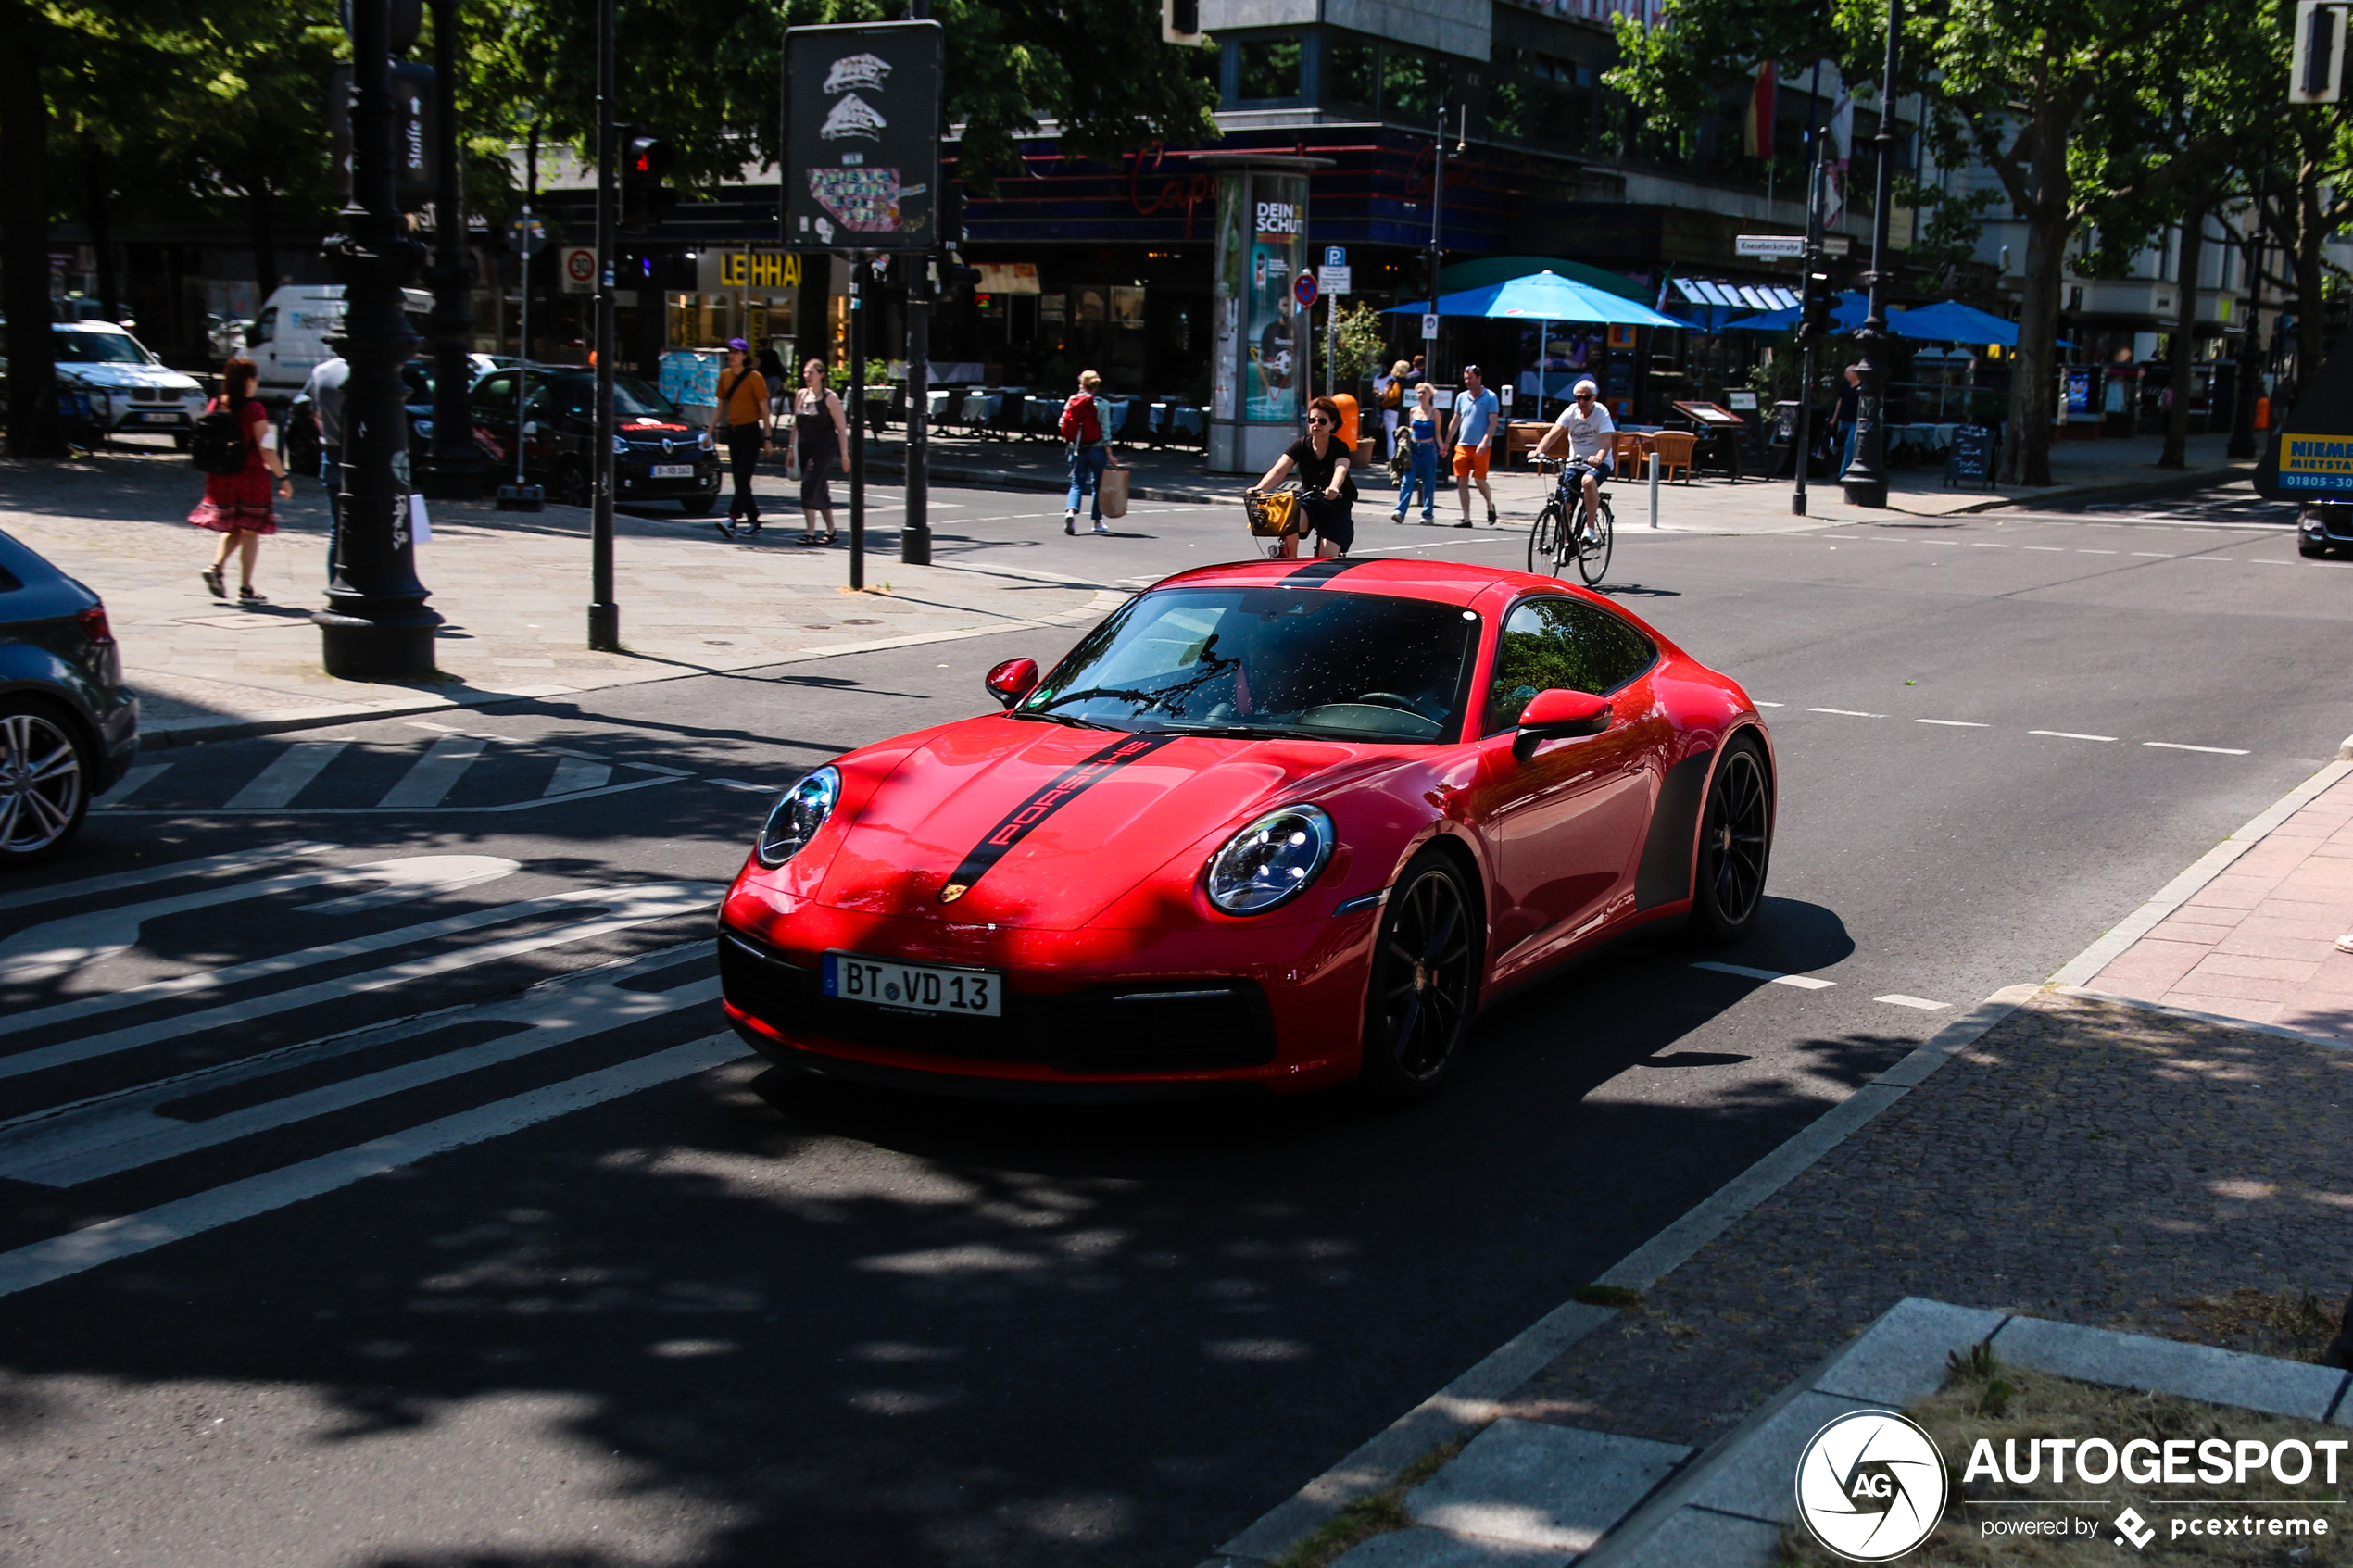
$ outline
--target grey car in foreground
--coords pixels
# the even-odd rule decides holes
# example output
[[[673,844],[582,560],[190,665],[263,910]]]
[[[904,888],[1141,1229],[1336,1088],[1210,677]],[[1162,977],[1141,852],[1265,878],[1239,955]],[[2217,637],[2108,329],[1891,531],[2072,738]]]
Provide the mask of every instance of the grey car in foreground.
[[[94,797],[112,785],[128,768],[137,746],[138,701],[122,684],[119,652],[100,597],[5,532],[0,532],[0,872],[31,864],[62,848],[79,828]]]

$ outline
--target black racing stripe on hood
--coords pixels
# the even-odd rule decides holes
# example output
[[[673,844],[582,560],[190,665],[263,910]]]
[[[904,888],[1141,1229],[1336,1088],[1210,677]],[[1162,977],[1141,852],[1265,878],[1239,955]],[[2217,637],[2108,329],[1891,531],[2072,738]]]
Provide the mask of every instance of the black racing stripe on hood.
[[[1369,563],[1366,559],[1341,557],[1321,558],[1312,561],[1299,570],[1286,574],[1280,581],[1283,585],[1310,585],[1326,582],[1341,572]]]
[[[1141,759],[1181,737],[1175,734],[1125,735],[1065,771],[1009,812],[964,856],[937,895],[940,903],[954,903],[1033,829],[1114,771]]]

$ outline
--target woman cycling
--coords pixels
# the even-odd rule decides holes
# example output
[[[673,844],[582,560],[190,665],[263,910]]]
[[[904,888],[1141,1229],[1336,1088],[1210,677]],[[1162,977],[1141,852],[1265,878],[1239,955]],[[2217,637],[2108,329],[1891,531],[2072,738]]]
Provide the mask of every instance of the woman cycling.
[[[1344,556],[1353,543],[1353,526],[1351,508],[1358,492],[1349,475],[1349,453],[1336,436],[1341,419],[1338,405],[1328,396],[1317,396],[1308,406],[1307,434],[1286,449],[1249,495],[1255,496],[1272,489],[1296,468],[1305,489],[1300,503],[1307,529],[1318,535],[1317,557]],[[1300,533],[1286,535],[1273,553],[1280,558],[1297,556]]]

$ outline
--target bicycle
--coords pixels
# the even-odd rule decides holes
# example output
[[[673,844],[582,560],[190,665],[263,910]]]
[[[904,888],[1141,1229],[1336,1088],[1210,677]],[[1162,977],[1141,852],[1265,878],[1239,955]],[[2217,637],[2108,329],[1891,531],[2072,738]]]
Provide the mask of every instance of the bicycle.
[[[1535,462],[1542,471],[1561,470],[1561,482],[1539,515],[1529,539],[1528,571],[1560,577],[1570,559],[1575,559],[1579,575],[1588,586],[1599,586],[1607,570],[1614,542],[1614,515],[1605,493],[1597,491],[1597,515],[1590,521],[1585,517],[1583,479],[1592,469],[1582,461],[1540,458]]]

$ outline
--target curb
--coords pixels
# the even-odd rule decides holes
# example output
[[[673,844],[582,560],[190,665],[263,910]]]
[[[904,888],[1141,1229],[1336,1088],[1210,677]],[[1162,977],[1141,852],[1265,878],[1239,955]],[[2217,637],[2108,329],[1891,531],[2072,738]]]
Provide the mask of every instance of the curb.
[[[2168,1018],[2221,1027],[2239,1032],[2250,1032],[2288,1040],[2342,1049],[2353,1049],[2353,1045],[2343,1039],[2202,1011],[2074,985],[2052,986],[2057,994],[2152,1012]]]
[[[1617,1311],[1574,1301],[1565,1302],[1217,1548],[1199,1568],[1262,1568],[1302,1540],[1354,1499],[1386,1488],[1416,1457],[1492,1418],[1494,1404],[1558,1355],[1617,1315]],[[2039,992],[2038,985],[2016,985],[1997,991],[1734,1178],[1592,1282],[1645,1290],[1872,1120]]]
[[[1067,585],[1096,588],[1095,599],[1061,619],[1008,621],[987,626],[827,646],[768,657],[742,665],[684,668],[641,679],[577,686],[540,686],[508,692],[474,690],[384,705],[334,704],[288,709],[271,717],[159,721],[141,728],[138,749],[144,752],[433,712],[546,699],[705,676],[736,674],[847,656],[990,636],[1014,631],[1048,630],[1088,624],[1131,596],[1128,591],[1069,581]],[[1023,571],[1024,578],[1062,583],[1067,581]]]

